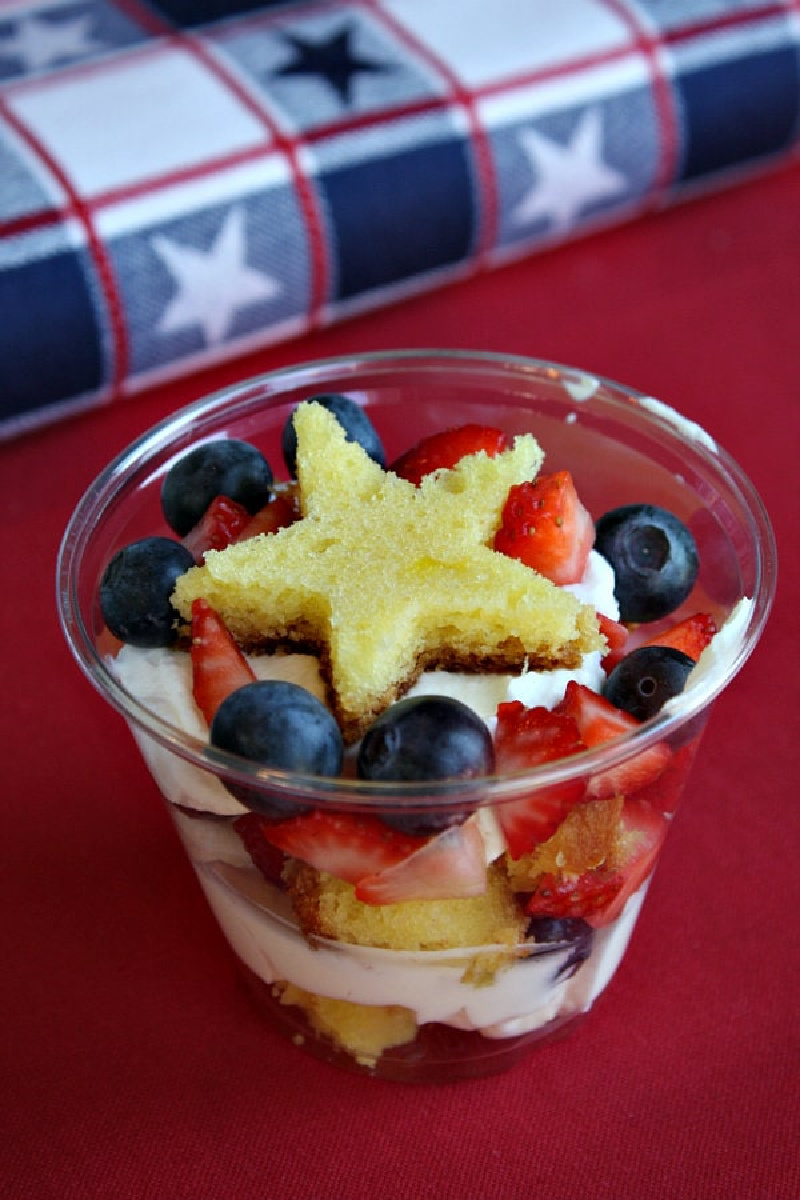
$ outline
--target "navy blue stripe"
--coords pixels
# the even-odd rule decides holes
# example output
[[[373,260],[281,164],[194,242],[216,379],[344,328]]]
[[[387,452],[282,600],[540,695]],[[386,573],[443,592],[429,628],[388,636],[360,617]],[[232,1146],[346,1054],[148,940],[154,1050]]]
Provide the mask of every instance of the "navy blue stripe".
[[[685,116],[685,151],[678,178],[684,180],[710,175],[719,170],[777,153],[790,147],[797,136],[800,123],[800,63],[796,49],[783,47],[681,73],[674,81]]]

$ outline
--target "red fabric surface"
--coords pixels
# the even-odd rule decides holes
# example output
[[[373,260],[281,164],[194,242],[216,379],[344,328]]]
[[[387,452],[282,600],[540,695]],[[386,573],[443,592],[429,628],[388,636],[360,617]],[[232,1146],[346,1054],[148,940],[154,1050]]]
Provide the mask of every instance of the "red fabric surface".
[[[276,348],[201,378],[79,417],[0,448],[4,696],[2,780],[4,822],[0,1012],[0,1193],[19,1199],[114,1197],[547,1197],[556,1200],[603,1197],[795,1197],[800,1191],[796,1140],[800,1067],[797,1010],[800,822],[796,797],[798,674],[792,653],[800,593],[796,551],[798,418],[797,319],[800,308],[800,170],[793,168]],[[235,980],[232,964],[151,782],[121,720],[96,696],[74,666],[58,629],[53,596],[54,562],[61,531],[78,496],[110,456],[169,410],[243,374],[307,358],[367,349],[423,345],[507,350],[573,363],[649,391],[703,424],[746,467],[772,514],[782,555],[778,598],[769,627],[752,660],[719,703],[626,960],[582,1028],[500,1078],[443,1086],[405,1086],[358,1078],[308,1058],[263,1027]]]

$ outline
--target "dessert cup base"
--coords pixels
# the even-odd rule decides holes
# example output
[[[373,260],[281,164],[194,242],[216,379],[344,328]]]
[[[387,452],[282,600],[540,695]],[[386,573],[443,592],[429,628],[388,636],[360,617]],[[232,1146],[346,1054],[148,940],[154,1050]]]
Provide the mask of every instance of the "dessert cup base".
[[[282,1002],[275,994],[272,985],[267,984],[240,961],[238,968],[245,990],[260,1016],[276,1031],[300,1049],[318,1059],[355,1074],[396,1082],[417,1083],[445,1083],[486,1077],[503,1073],[520,1063],[532,1050],[561,1039],[576,1029],[586,1014],[578,1012],[555,1018],[539,1028],[520,1035],[504,1038],[489,1038],[476,1031],[461,1030],[435,1022],[421,1026],[414,1041],[386,1049],[374,1065],[364,1065],[312,1026],[302,1008]]]

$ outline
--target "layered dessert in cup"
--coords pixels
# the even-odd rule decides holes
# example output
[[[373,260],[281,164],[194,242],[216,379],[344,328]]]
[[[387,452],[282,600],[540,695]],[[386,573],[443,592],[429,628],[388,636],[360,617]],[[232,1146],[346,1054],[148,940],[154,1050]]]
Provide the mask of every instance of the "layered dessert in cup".
[[[64,537],[58,565],[58,602],[65,635],[83,671],[125,719],[164,798],[202,888],[261,1014],[300,1048],[354,1070],[396,1080],[451,1080],[499,1072],[586,1014],[609,983],[624,955],[713,703],[752,653],[767,619],[775,586],[775,548],[769,521],[748,478],[708,434],[663,403],[582,371],[538,361],[485,354],[407,351],[301,365],[241,383],[184,409],[144,435],[110,464],[81,499]]]

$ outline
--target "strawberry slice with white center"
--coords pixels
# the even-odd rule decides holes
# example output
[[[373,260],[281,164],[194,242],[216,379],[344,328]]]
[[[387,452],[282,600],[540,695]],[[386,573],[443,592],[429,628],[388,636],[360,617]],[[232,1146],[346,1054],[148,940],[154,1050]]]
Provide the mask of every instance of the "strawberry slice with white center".
[[[577,583],[583,578],[589,555],[594,543],[594,526],[591,516],[581,502],[569,471],[560,471],[553,474],[539,476],[536,480],[511,486],[503,511],[501,525],[494,538],[494,549],[510,557],[518,559],[560,586]]]
[[[563,699],[553,711],[572,718],[576,724],[583,743],[590,748],[599,746],[621,735],[640,728],[640,722],[587,687],[571,680],[568,685]],[[653,781],[665,770],[670,760],[671,752],[667,744],[659,743],[620,763],[593,775],[587,784],[587,795],[593,799],[607,798],[614,795],[629,795]]]
[[[337,813],[315,810],[276,824],[263,823],[263,834],[273,846],[319,870],[354,884],[397,865],[425,846],[428,839],[399,832],[391,829],[377,818],[366,814]]]
[[[256,677],[219,615],[203,598],[193,600],[191,631],[192,636],[191,655],[193,696],[209,727],[219,706],[232,692],[245,685],[255,681]]]
[[[484,894],[488,885],[483,836],[473,818],[464,823],[450,828],[430,839],[416,851],[396,864],[360,880],[357,884],[355,894],[358,899],[372,905],[392,904],[409,900],[442,900],[472,897]]]
[[[518,700],[498,705],[495,737],[495,757],[497,772],[505,775],[528,769],[578,753],[586,748],[573,716],[537,707],[528,709]],[[495,811],[511,857],[517,859],[551,836],[571,810],[584,796],[584,783],[581,779],[545,788],[540,788],[518,798],[498,804]]]

